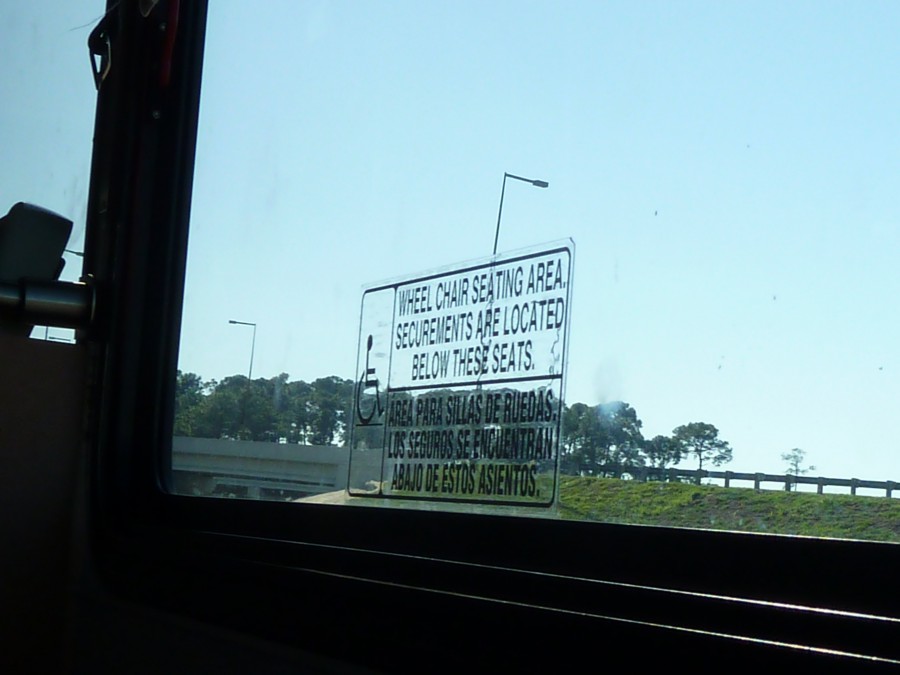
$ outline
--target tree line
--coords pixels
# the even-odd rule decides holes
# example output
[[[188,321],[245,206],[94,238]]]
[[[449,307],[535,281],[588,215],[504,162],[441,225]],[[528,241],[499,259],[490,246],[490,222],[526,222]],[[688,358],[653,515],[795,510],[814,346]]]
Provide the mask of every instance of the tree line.
[[[352,402],[353,382],[335,376],[319,378],[312,382],[290,381],[285,373],[269,379],[259,378],[251,380],[242,375],[229,376],[220,381],[202,379],[199,375],[178,370],[176,380],[174,435],[183,436],[323,445],[344,445],[347,439],[347,412]]]
[[[676,427],[670,436],[658,435],[648,439],[643,436],[641,429],[643,424],[632,406],[622,400],[591,406],[579,402],[566,407],[563,416],[561,470],[568,474],[620,476],[646,466],[660,472],[691,457],[697,460],[699,469],[710,464],[717,466],[731,461],[733,452],[729,443],[719,437],[719,431],[714,425],[704,422],[692,422]]]
[[[174,434],[179,436],[341,446],[349,441],[348,424],[353,403],[354,382],[335,376],[319,378],[311,382],[293,381],[284,373],[272,378],[249,379],[242,375],[229,376],[220,381],[202,379],[198,374],[177,371]],[[564,406],[560,444],[562,472],[572,474],[620,477],[638,469],[650,468],[661,471],[693,457],[701,470],[706,465],[718,466],[732,460],[732,447],[720,437],[716,426],[705,422],[693,422],[677,426],[670,436],[658,435],[646,440],[641,431],[643,424],[633,406],[621,400],[592,406],[579,402]]]

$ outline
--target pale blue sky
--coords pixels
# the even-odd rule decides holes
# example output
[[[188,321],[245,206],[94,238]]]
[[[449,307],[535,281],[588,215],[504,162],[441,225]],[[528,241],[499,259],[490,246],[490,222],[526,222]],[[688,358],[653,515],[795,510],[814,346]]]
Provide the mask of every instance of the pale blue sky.
[[[93,23],[102,15],[105,3],[96,1],[60,2],[56,0],[37,0],[27,3],[9,2],[0,6],[0,25],[3,31],[3,57],[0,67],[0,142],[3,160],[0,164],[0,211],[4,214],[17,201],[32,202],[63,214],[75,222],[69,248],[80,251],[83,243],[96,93],[88,60],[87,39]],[[80,274],[80,259],[67,253],[64,278],[77,279]]]
[[[734,470],[783,471],[780,453],[799,445],[824,475],[899,480],[900,322],[898,318],[900,227],[900,99],[895,81],[900,58],[900,6],[895,3],[797,2],[374,3],[370,2],[213,3],[210,14],[181,367],[211,379],[247,371],[251,329],[227,324],[229,318],[259,323],[253,375],[309,379],[332,374],[354,377],[361,286],[490,254],[503,171],[550,181],[549,190],[508,183],[499,248],[504,251],[569,237],[576,243],[567,399],[592,403],[623,398],[636,408],[648,437],[692,420],[712,422],[735,449]],[[89,29],[69,31],[100,13],[69,4],[64,13],[37,12],[40,21],[8,19],[26,10],[0,9],[10,36],[0,82],[3,101],[25,97],[23,112],[0,108],[0,145],[8,150],[0,178],[1,208],[27,198],[83,221],[93,97],[85,44]],[[27,75],[40,66],[40,82]]]

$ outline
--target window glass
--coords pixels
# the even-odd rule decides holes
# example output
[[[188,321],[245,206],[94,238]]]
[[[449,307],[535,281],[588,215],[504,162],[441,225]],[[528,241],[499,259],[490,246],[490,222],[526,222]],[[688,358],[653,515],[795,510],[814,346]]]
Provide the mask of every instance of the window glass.
[[[27,3],[4,3],[0,10],[0,23],[4,28],[4,56],[0,71],[0,145],[3,149],[3,160],[0,164],[0,216],[5,215],[15,203],[26,202],[51,210],[72,221],[72,231],[63,256],[65,262],[60,279],[74,282],[81,276],[85,221],[92,146],[91,142],[96,93],[88,59],[87,39],[92,28],[103,15],[105,3],[94,0],[71,2],[41,0]],[[32,338],[68,342],[75,340],[72,330],[39,326],[32,333]]]
[[[184,494],[472,511],[499,509],[531,516],[892,540],[900,533],[894,479],[900,479],[896,453],[900,328],[893,306],[900,290],[897,184],[900,132],[892,66],[898,59],[896,4],[569,2],[561,6],[527,2],[368,5],[338,1],[211,7],[207,35],[173,448],[174,490]],[[396,339],[396,304],[402,287],[415,294],[416,280],[484,266],[490,273],[522,252],[548,251],[561,242],[574,242],[563,286],[546,293],[565,298],[566,352],[556,367],[566,376],[544,426],[556,429],[543,503],[496,506],[476,495],[406,493],[422,499],[388,499],[384,483],[350,468],[351,432],[361,414],[355,396],[377,393],[375,356],[393,354],[367,322]],[[439,395],[429,388],[407,396],[414,401],[431,392],[444,409],[492,386],[475,381]],[[356,431],[354,451],[375,452],[384,464],[385,437],[369,428]],[[468,422],[474,430],[513,428],[482,413]],[[391,297],[367,315],[366,292],[391,288]],[[436,431],[448,422],[409,421],[408,430]],[[387,390],[378,415],[403,397]],[[504,391],[532,394],[544,385],[516,385]],[[454,457],[457,467],[489,465]]]

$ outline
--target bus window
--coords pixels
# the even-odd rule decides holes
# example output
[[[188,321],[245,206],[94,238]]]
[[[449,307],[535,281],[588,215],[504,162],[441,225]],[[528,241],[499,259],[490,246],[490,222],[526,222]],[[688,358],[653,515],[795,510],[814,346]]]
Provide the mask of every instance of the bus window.
[[[892,405],[900,393],[897,322],[889,308],[898,288],[892,169],[898,136],[889,85],[897,45],[890,31],[898,10],[890,6],[802,8],[773,3],[744,7],[696,3],[690,9],[652,5],[577,3],[551,9],[533,4],[366,7],[340,3],[210,10],[174,426],[172,491],[184,495],[509,513],[537,517],[897,541],[899,466],[888,449],[898,431]],[[249,33],[268,36],[237,58],[231,49]]]

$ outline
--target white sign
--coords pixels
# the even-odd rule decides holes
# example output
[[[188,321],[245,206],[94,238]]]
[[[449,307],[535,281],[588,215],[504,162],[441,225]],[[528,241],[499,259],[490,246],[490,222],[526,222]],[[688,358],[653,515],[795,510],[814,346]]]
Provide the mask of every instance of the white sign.
[[[566,343],[571,293],[573,243],[568,241],[545,248],[518,252],[365,289],[362,298],[356,391],[351,446],[349,491],[353,494],[422,499],[550,506],[556,496]]]

